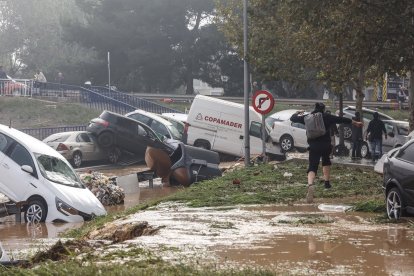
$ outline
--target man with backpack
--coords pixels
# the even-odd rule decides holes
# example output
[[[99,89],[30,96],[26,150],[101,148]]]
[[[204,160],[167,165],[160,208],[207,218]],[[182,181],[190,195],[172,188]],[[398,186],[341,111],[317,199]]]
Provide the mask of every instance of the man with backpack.
[[[334,124],[345,124],[362,125],[362,122],[355,121],[348,118],[340,117],[325,113],[325,105],[322,103],[316,103],[314,111],[310,112],[312,113],[305,116],[303,111],[299,111],[292,115],[290,119],[293,122],[305,124],[309,147],[309,165],[307,173],[308,183],[308,191],[306,199],[308,203],[312,203],[314,195],[314,180],[316,176],[320,160],[322,157],[322,162],[324,181],[325,181],[324,185],[327,189],[331,188],[330,179],[330,165],[331,167],[330,154],[332,149],[331,140],[329,129]]]

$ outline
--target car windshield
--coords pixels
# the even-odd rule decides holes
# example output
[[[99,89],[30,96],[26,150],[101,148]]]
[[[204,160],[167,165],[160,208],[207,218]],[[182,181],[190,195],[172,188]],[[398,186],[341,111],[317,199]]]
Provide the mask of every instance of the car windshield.
[[[182,139],[182,135],[181,134],[178,130],[177,128],[172,125],[167,125],[167,127],[170,131],[173,137],[172,138],[176,140],[180,140]]]
[[[73,187],[80,188],[85,188],[85,187],[80,180],[77,175],[73,170],[67,163],[66,161],[60,158],[42,154],[35,154],[41,173],[45,178],[55,183]]]

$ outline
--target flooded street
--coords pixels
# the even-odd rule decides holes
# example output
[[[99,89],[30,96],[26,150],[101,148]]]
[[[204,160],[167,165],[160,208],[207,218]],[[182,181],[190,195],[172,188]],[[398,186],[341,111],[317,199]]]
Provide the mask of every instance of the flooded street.
[[[134,245],[149,249],[165,260],[176,264],[185,263],[194,265],[209,264],[224,268],[262,268],[281,273],[304,275],[326,274],[333,275],[413,275],[414,267],[414,229],[412,222],[406,221],[399,223],[377,223],[375,218],[379,214],[344,212],[349,206],[335,205],[329,200],[315,204],[291,205],[237,206],[210,208],[189,208],[179,203],[164,203],[114,222],[118,224],[140,221],[147,221],[149,225],[160,229],[155,235],[143,236],[104,248],[103,253],[111,249],[122,249]],[[49,247],[59,239],[59,234],[69,229],[80,227],[83,223],[75,224],[71,223],[59,224],[45,223],[34,225],[15,222],[13,216],[0,219],[0,241],[10,257],[17,259],[24,259],[38,251]],[[108,213],[115,213],[144,202],[171,194],[182,188],[172,187],[162,187],[160,179],[155,179],[153,188],[149,187],[149,181],[140,182],[139,193],[125,194],[124,205],[106,206]],[[119,176],[146,169],[140,165],[127,168],[101,170],[106,176]]]

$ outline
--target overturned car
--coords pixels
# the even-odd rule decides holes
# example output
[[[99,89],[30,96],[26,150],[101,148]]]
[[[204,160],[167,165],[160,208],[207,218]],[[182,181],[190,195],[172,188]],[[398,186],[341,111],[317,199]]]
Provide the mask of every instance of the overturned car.
[[[0,124],[0,193],[4,194],[9,200],[0,204],[0,216],[24,213],[25,222],[78,222],[91,219],[96,216],[106,215],[106,210],[96,197],[83,185],[78,176],[65,158],[55,150],[33,137],[10,127]]]

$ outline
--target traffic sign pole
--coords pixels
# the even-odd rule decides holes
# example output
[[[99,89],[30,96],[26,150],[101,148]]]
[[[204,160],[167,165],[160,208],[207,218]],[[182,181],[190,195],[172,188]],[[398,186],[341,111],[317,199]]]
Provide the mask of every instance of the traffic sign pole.
[[[253,97],[253,107],[258,113],[262,114],[262,124],[261,128],[262,136],[262,148],[263,162],[267,163],[266,148],[266,137],[267,131],[266,133],[265,117],[264,115],[272,111],[275,103],[273,96],[269,91],[263,90],[258,90],[260,91],[256,91]]]

